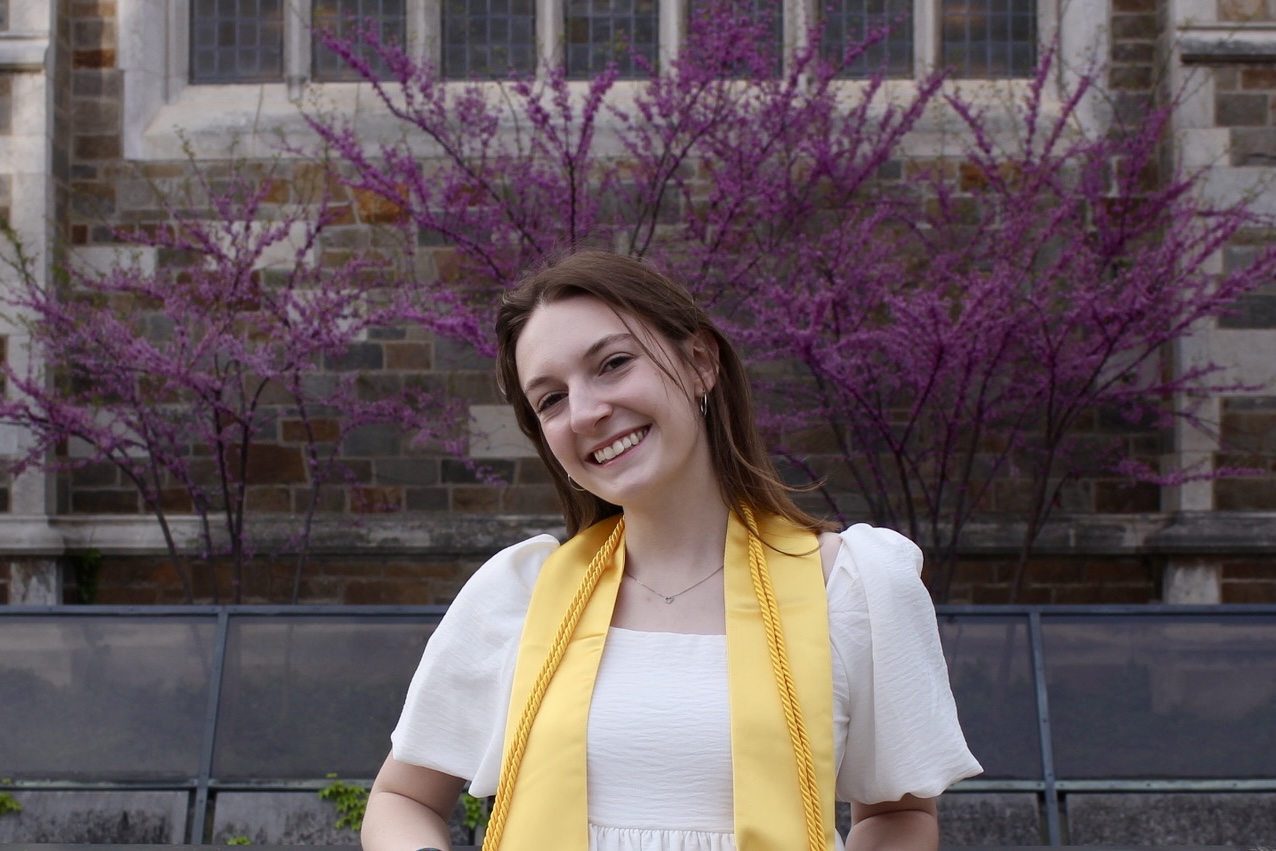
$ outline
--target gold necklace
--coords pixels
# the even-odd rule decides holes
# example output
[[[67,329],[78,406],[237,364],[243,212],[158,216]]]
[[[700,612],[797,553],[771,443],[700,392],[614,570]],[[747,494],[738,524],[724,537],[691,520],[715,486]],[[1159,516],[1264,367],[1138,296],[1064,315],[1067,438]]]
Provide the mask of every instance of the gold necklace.
[[[704,583],[724,569],[724,564],[716,568],[710,573],[686,588],[672,595],[667,595],[651,587],[626,571],[625,575],[639,585],[650,592],[663,599],[664,603],[668,604],[672,604],[676,598],[690,591]]]

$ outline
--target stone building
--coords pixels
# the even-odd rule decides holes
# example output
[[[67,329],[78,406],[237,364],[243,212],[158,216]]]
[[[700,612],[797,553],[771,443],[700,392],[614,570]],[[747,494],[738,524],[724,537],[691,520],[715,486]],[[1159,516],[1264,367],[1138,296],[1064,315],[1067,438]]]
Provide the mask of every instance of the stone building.
[[[295,101],[314,85],[374,126],[378,116],[340,66],[313,44],[306,24],[315,14],[379,14],[447,71],[482,72],[497,54],[524,65],[536,60],[530,44],[550,45],[575,74],[588,74],[610,32],[609,12],[565,11],[560,0],[510,0],[499,13],[474,0],[358,0],[0,0],[0,211],[35,257],[90,257],[104,245],[102,227],[144,217],[154,202],[146,187],[183,173],[187,148],[197,160],[266,156],[279,136],[298,138],[305,132]],[[1141,110],[1158,87],[1186,93],[1168,156],[1204,173],[1206,190],[1221,200],[1247,196],[1266,214],[1276,207],[1276,6],[1259,0],[1023,0],[977,13],[956,0],[912,0],[912,27],[893,36],[888,48],[897,86],[936,62],[956,65],[956,77],[1007,93],[1032,66],[1038,45],[1058,35],[1062,53],[1077,64],[1094,55],[1106,61],[1110,99],[1118,110]],[[1276,596],[1276,305],[1275,284],[1249,297],[1236,314],[1190,338],[1173,355],[1177,368],[1211,359],[1253,390],[1208,400],[1217,435],[1183,431],[1173,443],[1177,462],[1261,466],[1269,474],[1195,482],[1175,489],[1130,488],[1098,480],[1044,532],[1027,602],[1270,602]],[[304,579],[302,598],[314,602],[445,602],[480,559],[504,542],[557,526],[552,486],[497,397],[488,362],[444,342],[408,335],[366,341],[367,366],[393,374],[433,373],[463,394],[482,435],[469,449],[505,477],[505,487],[485,486],[462,464],[415,450],[390,432],[373,432],[345,450],[358,466],[315,535],[315,560]],[[74,599],[75,569],[93,552],[97,601],[130,603],[172,601],[176,591],[157,531],[127,483],[109,469],[86,468],[68,477],[24,474],[0,486],[0,585],[12,603]],[[1012,541],[1002,523],[972,528],[953,602],[1001,602],[1005,597]],[[685,0],[639,3],[625,25],[653,58],[670,55],[683,36]],[[286,438],[261,472],[263,500],[296,474]],[[3,352],[16,365],[26,356],[21,324],[9,323]],[[16,454],[24,436],[10,427],[0,431],[0,455]],[[812,8],[790,0],[784,26],[792,33]],[[375,221],[377,210],[352,198],[356,222]],[[1237,245],[1219,263],[1244,263],[1249,246]],[[848,0],[836,25],[850,27],[855,11]],[[275,588],[290,582],[282,567]],[[248,596],[271,597],[265,585]],[[360,513],[372,501],[382,513]]]

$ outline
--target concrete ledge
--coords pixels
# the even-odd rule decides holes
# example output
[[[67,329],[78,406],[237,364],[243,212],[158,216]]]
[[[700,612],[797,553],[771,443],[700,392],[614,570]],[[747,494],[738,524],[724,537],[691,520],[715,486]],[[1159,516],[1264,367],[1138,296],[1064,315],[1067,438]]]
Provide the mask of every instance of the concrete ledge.
[[[0,72],[38,72],[44,69],[49,43],[48,36],[41,34],[29,34],[12,32],[0,32]]]
[[[287,845],[358,845],[359,839],[357,832],[345,828],[337,829],[334,823],[340,818],[333,804],[319,798],[315,792],[221,792],[215,798],[212,839],[214,843],[223,844],[236,837],[246,837],[254,845],[272,844]]]
[[[1276,28],[1269,25],[1220,24],[1213,26],[1180,27],[1177,43],[1181,61],[1186,64],[1211,64],[1276,62]]]
[[[1028,846],[1044,844],[1038,797],[1034,792],[1006,793],[969,793],[947,792],[938,801],[941,843],[946,846]]]
[[[9,793],[20,803],[23,810],[0,817],[0,844],[19,843],[112,843],[173,844],[185,841],[188,797],[184,791],[42,791],[13,790]]]
[[[1120,845],[1183,846],[1196,844],[1265,847],[1276,838],[1276,793],[1069,793],[1066,799],[1069,843],[1076,845]]]
[[[214,801],[212,838],[215,843],[224,844],[231,838],[247,837],[253,846],[268,845],[334,845],[359,846],[359,835],[354,831],[334,826],[339,817],[334,805],[319,798],[315,791],[305,792],[219,792]],[[465,811],[459,802],[451,822],[453,849],[464,848],[471,838],[460,824]]]
[[[489,557],[495,550],[537,534],[547,533],[565,536],[561,517],[546,515],[397,514],[372,518],[344,516],[317,519],[312,535],[312,555],[415,554],[426,552],[433,556]],[[79,515],[53,517],[0,515],[0,556],[56,556],[75,551],[96,550],[106,555],[148,556],[168,554],[158,521],[149,516]],[[288,540],[300,523],[292,518],[278,520],[257,518],[251,531],[261,551]],[[170,530],[179,549],[193,552],[199,545],[199,520],[192,515],[169,516]]]
[[[1270,554],[1276,551],[1276,512],[1182,512],[1172,513],[1103,515],[1057,515],[1041,530],[1035,550],[1037,555],[1081,555]],[[561,539],[565,531],[558,515],[452,514],[399,514],[370,517],[324,516],[316,519],[310,552],[317,556],[428,554],[435,557],[487,557],[495,550],[536,534],[549,533]],[[70,551],[97,550],[106,555],[163,555],[167,553],[158,523],[149,516],[90,515],[40,516],[0,515],[0,556],[58,556]],[[967,524],[960,549],[963,555],[1015,555],[1020,546],[1025,524],[1012,518],[988,517]],[[260,552],[288,539],[300,522],[295,518],[253,518],[251,531]],[[199,519],[187,514],[167,518],[178,547],[191,551],[198,546]]]

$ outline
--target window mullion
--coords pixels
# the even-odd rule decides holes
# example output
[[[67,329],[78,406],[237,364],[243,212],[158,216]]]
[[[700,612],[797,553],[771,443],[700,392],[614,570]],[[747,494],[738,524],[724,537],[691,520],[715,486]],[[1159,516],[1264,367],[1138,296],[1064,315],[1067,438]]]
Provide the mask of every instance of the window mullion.
[[[682,48],[686,39],[686,25],[689,12],[687,5],[688,0],[659,0],[659,17],[658,54],[660,69],[667,70]]]
[[[536,26],[538,58],[537,74],[545,67],[561,67],[565,61],[563,45],[565,37],[564,28],[564,0],[537,0],[536,10],[537,14]]]
[[[312,0],[290,0],[284,14],[284,69],[289,99],[300,99],[311,76],[312,50],[311,44],[312,34]]]
[[[818,49],[818,45],[809,45],[812,26],[820,13],[816,0],[785,0],[783,10],[783,30],[782,39],[784,60],[787,67],[797,52],[806,49]]]
[[[918,78],[926,77],[936,69],[942,60],[940,45],[940,22],[942,18],[942,0],[913,0],[914,74]]]
[[[191,56],[191,25],[189,4],[182,3],[164,4],[157,9],[150,6],[146,7],[147,14],[154,12],[165,15],[167,28],[166,73],[164,96],[165,103],[170,104],[174,103],[190,80]]]
[[[415,58],[435,69],[442,69],[442,0],[408,0],[406,9],[408,18],[406,25],[410,51]]]

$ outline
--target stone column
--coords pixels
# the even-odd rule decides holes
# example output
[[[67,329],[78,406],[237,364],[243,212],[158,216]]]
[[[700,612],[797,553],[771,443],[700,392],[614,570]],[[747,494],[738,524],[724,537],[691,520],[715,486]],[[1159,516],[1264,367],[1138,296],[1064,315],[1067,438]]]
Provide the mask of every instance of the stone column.
[[[1167,604],[1194,605],[1212,605],[1221,603],[1221,568],[1217,565],[1207,563],[1198,558],[1171,557],[1167,562],[1163,579],[1163,602]]]
[[[10,560],[8,564],[9,580],[9,605],[45,606],[58,605],[62,603],[62,565],[59,559],[41,558]]]

